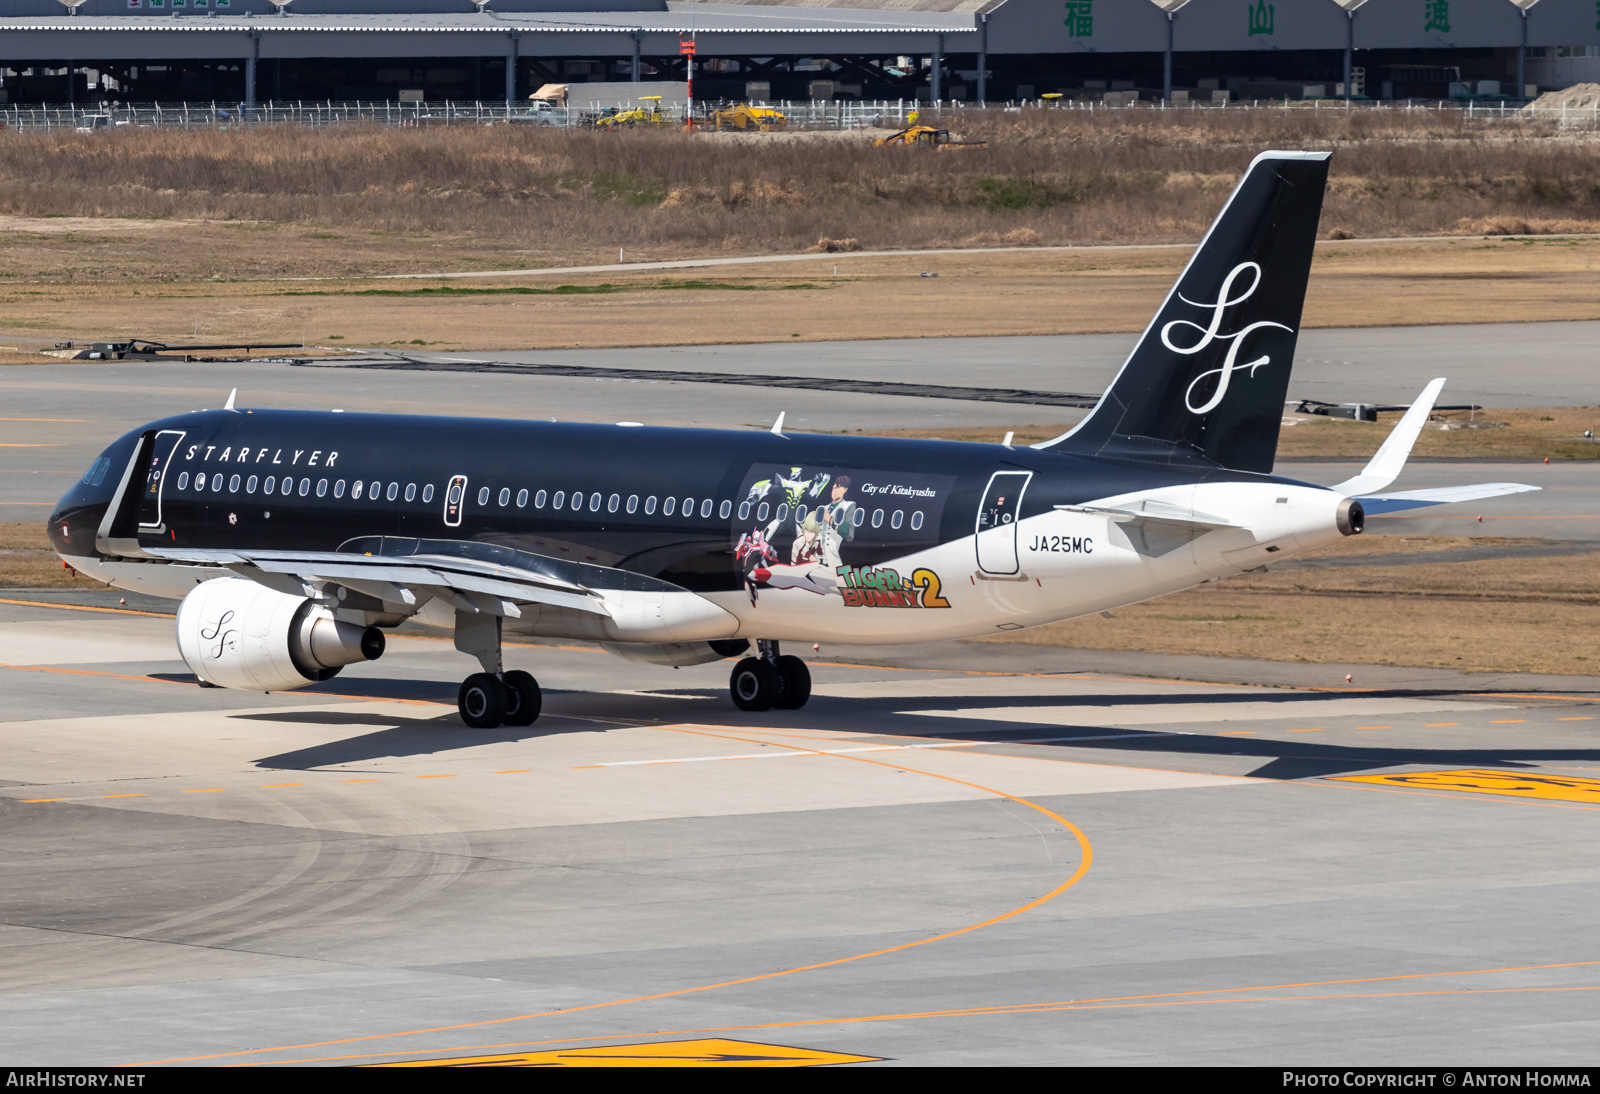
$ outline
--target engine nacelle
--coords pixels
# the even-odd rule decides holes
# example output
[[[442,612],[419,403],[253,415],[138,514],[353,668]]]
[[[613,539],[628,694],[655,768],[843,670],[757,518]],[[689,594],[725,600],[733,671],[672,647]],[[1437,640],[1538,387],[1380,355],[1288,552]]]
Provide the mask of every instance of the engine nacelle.
[[[190,668],[203,683],[244,690],[271,691],[290,690],[333,677],[345,665],[378,658],[385,650],[383,631],[337,620],[330,611],[309,599],[277,592],[242,577],[227,577],[204,582],[185,595],[176,614],[179,651]]]
[[[601,646],[606,652],[636,662],[665,666],[679,667],[703,664],[744,654],[749,650],[749,641],[742,639],[701,642],[647,644],[602,642]]]

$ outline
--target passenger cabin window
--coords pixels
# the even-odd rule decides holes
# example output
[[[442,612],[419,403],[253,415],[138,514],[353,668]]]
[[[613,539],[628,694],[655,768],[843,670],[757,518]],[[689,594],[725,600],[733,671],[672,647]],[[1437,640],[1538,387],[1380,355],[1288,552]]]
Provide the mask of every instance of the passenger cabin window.
[[[197,473],[195,477],[195,489],[198,491],[203,491],[205,487],[206,475],[203,473]]]
[[[762,522],[766,521],[770,508],[768,503],[762,502],[757,510],[756,518],[758,522]]]
[[[490,490],[487,486],[480,488],[477,499],[479,507],[487,506],[490,498]]]
[[[789,506],[785,503],[780,503],[775,514],[775,519],[781,523],[787,519],[790,513]]]
[[[300,480],[298,494],[303,497],[309,494],[311,486],[311,480],[307,477]]]
[[[671,516],[675,513],[677,498],[669,497],[665,499],[662,508],[662,512],[664,516]]]
[[[730,516],[732,508],[732,503],[728,500],[724,500],[719,509],[719,518],[726,519]]]
[[[276,483],[276,476],[268,476],[265,480],[263,486],[263,493],[269,495],[275,493]],[[199,476],[196,477],[198,482]]]
[[[258,477],[252,474],[247,480],[245,488],[247,494],[255,494],[258,484]]]
[[[557,491],[554,495],[552,501],[552,508],[558,510],[562,508],[564,504],[566,496],[565,491]]]
[[[877,509],[873,511],[871,523],[874,529],[881,527],[883,521],[884,513],[882,509]]]
[[[405,498],[406,502],[413,502],[416,497],[417,489],[416,484],[412,483],[407,485],[405,492]]]
[[[655,496],[651,496],[646,499],[644,511],[647,516],[655,513],[657,506],[657,500]]]
[[[694,514],[694,499],[687,497],[683,499],[681,512],[684,518],[691,518]]]
[[[381,483],[373,480],[368,487],[368,492],[369,500],[374,501],[379,500],[381,489]]]
[[[498,503],[500,507],[504,507],[509,504],[511,495],[509,488],[502,488],[499,493],[498,498]]]
[[[230,479],[228,488],[231,493],[238,493],[241,483],[241,476],[237,474],[233,474]]]
[[[365,485],[363,481],[358,480],[353,483],[351,493],[352,500],[359,500],[363,495]],[[267,480],[267,489],[270,493],[272,479]]]
[[[607,512],[612,513],[616,513],[620,505],[620,496],[617,494],[611,494],[607,501]]]
[[[914,532],[922,528],[924,520],[924,515],[922,511],[915,511],[911,518],[911,528]]]
[[[424,503],[429,503],[433,500],[434,489],[432,484],[426,484],[423,489],[422,499]]]
[[[346,490],[346,481],[342,479],[335,482],[334,489],[334,494],[335,498],[343,498]],[[252,490],[253,488],[253,479],[252,481]]]
[[[798,505],[795,510],[794,517],[796,524],[803,524],[808,514],[808,508],[804,505]]]
[[[571,510],[578,511],[583,508],[584,498],[583,492],[574,492],[572,496],[571,505]]]
[[[534,507],[541,510],[545,505],[547,498],[547,492],[542,489],[536,493],[534,500]],[[557,505],[560,505],[558,500]]]
[[[527,505],[529,494],[528,490],[524,488],[519,490],[516,500],[516,504],[518,508],[523,508]]]
[[[601,493],[597,491],[590,495],[589,500],[589,511],[596,512],[600,509],[602,501],[602,497]]]
[[[891,528],[897,530],[901,528],[903,521],[903,511],[896,510],[893,515],[891,521]]]
[[[319,498],[326,496],[328,488],[328,480],[324,478],[318,480],[316,488],[316,493]]]
[[[187,489],[190,480],[190,476],[188,472],[180,474],[178,481],[178,489]]]
[[[626,512],[629,514],[634,514],[638,508],[639,500],[638,495],[630,495],[626,504]]]
[[[739,519],[742,521],[749,519],[751,508],[751,503],[747,501],[740,504],[739,513]]]
[[[700,515],[702,519],[710,518],[714,503],[712,499],[707,498],[702,502]]]
[[[213,492],[220,492],[224,479],[221,473],[212,474],[211,481],[212,485],[211,488]]]

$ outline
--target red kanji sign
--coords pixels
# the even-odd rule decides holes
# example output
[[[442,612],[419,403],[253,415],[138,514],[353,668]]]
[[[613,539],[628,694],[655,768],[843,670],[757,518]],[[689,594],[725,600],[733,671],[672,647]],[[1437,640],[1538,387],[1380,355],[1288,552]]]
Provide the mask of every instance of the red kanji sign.
[[[696,56],[696,43],[692,40],[680,40],[680,55],[687,56]]]

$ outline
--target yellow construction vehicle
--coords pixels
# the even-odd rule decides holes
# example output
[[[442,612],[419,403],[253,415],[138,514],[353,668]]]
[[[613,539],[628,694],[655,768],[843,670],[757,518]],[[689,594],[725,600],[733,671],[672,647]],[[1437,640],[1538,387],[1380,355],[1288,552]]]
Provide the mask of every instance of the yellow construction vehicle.
[[[659,126],[665,124],[665,119],[660,110],[660,96],[643,96],[638,100],[645,105],[624,111],[608,107],[595,121],[595,125],[602,129],[615,129],[644,124]]]
[[[953,148],[970,147],[988,143],[981,141],[952,141],[948,130],[918,124],[886,137],[879,138],[874,141],[874,147],[896,146],[903,147],[927,147],[942,151]]]
[[[745,103],[739,103],[726,109],[711,111],[711,119],[717,132],[725,126],[740,130],[751,128],[764,132],[782,129],[786,124],[786,116],[775,109],[764,107],[755,107]]]

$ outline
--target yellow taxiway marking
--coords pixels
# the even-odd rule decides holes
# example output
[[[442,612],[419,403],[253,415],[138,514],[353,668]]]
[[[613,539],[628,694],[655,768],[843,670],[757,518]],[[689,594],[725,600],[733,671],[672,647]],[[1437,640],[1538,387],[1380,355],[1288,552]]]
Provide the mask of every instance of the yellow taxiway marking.
[[[586,1067],[648,1066],[654,1067],[733,1066],[745,1067],[754,1066],[794,1067],[877,1061],[882,1058],[787,1046],[755,1043],[719,1038],[697,1040],[590,1047],[537,1052],[386,1063],[366,1066],[389,1067],[487,1066]]]
[[[438,774],[434,775],[425,775],[415,776],[419,779],[429,779],[448,778],[459,777],[455,774]]]
[[[1365,726],[1355,727],[1359,730],[1370,730],[1389,729],[1393,727],[1386,725],[1373,725],[1369,726]]]
[[[1565,717],[1559,717],[1555,720],[1562,721],[1589,720],[1593,720],[1592,716],[1567,716]]]
[[[1225,731],[1217,734],[1221,736],[1238,735],[1254,735],[1255,731]]]
[[[288,783],[286,784],[263,784],[262,788],[285,788],[300,787],[304,785],[300,783]]]
[[[1302,729],[1293,729],[1286,731],[1292,733],[1322,732],[1326,730],[1320,728],[1304,728]]]
[[[512,769],[508,770],[496,771],[493,774],[529,773],[534,769]]]
[[[1467,769],[1463,770],[1412,772],[1380,775],[1335,777],[1333,781],[1359,782],[1419,789],[1440,790],[1600,804],[1600,779],[1556,775],[1543,772],[1519,772]]]
[[[225,788],[199,788],[197,789],[190,789],[182,791],[184,793],[200,793],[225,792]]]
[[[118,794],[112,794],[104,795],[105,798],[129,798],[133,797],[148,796],[144,793],[122,793]]]
[[[37,803],[62,802],[69,800],[66,798],[50,798],[46,799],[24,799],[23,802],[28,804]]]
[[[1491,720],[1490,724],[1507,724],[1522,723],[1527,720],[1521,719],[1506,719],[1504,720]]]
[[[350,779],[340,780],[344,783],[366,783],[382,781],[377,778],[362,778],[360,779]]]

